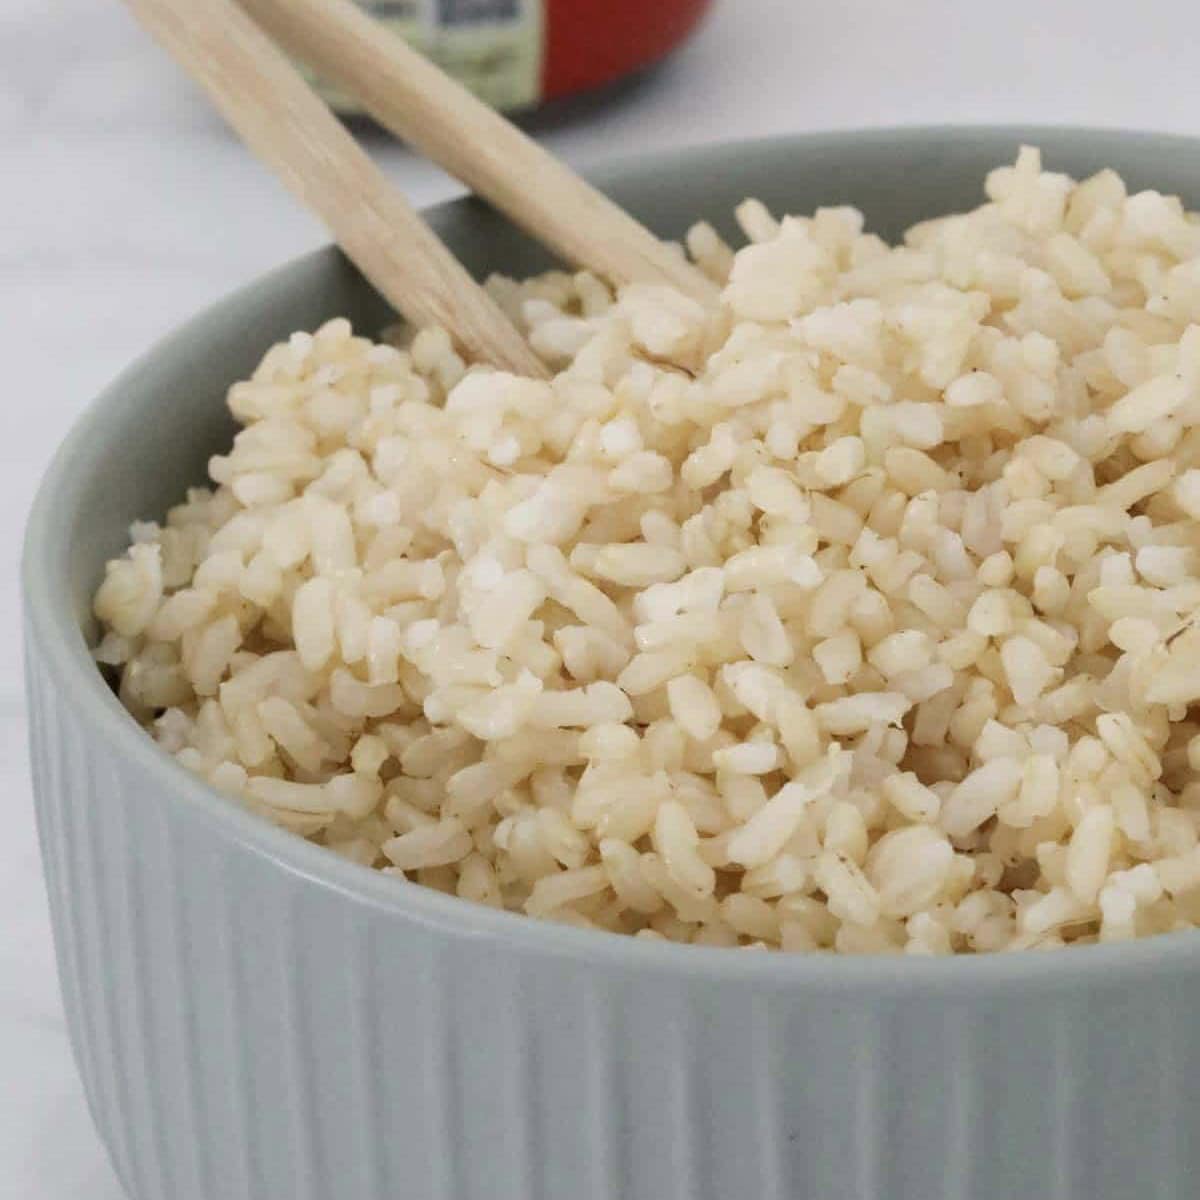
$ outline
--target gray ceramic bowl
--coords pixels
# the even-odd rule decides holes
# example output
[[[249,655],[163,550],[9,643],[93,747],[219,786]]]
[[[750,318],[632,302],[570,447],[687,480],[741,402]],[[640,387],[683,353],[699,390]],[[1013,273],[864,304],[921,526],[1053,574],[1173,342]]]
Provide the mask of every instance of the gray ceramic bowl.
[[[952,960],[840,959],[656,945],[503,915],[365,871],[247,815],[180,769],[129,720],[88,659],[89,600],[106,558],[121,551],[131,519],[164,511],[233,432],[221,397],[274,339],[342,313],[367,332],[379,329],[385,308],[334,250],[325,250],[272,273],[189,323],[125,373],[84,415],[49,470],[30,519],[24,566],[28,682],[40,832],[70,1032],[92,1112],[119,1175],[135,1200],[559,1200],[725,1200],[736,1195],[777,1200],[1111,1200],[1195,1198],[1200,1177],[1200,935],[1172,935],[1132,945]],[[727,227],[734,203],[753,193],[779,211],[852,201],[888,236],[918,218],[976,204],[984,171],[1035,140],[1053,167],[1081,175],[1112,164],[1136,187],[1154,185],[1200,205],[1200,142],[1163,136],[1046,129],[904,130],[810,136],[666,154],[614,167],[599,182],[663,235],[677,235],[699,214]],[[462,200],[431,211],[433,224],[472,269],[528,272],[546,265],[541,254],[478,204]]]

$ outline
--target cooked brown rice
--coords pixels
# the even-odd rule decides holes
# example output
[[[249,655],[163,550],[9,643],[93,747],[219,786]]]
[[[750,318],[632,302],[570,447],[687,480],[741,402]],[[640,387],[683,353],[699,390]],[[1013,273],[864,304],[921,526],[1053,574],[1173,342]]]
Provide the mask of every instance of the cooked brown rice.
[[[105,631],[95,657],[119,673],[121,698],[170,755],[255,811],[349,859],[473,901],[599,929],[720,946],[939,954],[1120,940],[1200,924],[1200,625],[1200,223],[1172,197],[1128,190],[1111,170],[1076,184],[1027,150],[991,174],[982,208],[916,225],[896,248],[863,231],[862,215],[846,206],[779,220],[750,200],[737,213],[749,244],[734,254],[706,224],[688,234],[688,251],[725,288],[718,312],[655,285],[611,291],[588,273],[491,283],[557,377],[543,383],[467,366],[441,330],[425,329],[404,349],[356,337],[343,319],[275,346],[228,398],[243,431],[163,524],[135,524],[129,553],[110,563],[94,604]]]

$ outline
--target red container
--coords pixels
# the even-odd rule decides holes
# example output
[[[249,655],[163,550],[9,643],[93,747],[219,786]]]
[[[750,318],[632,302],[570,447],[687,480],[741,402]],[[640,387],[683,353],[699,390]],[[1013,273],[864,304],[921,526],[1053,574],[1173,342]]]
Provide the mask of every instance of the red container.
[[[521,110],[614,82],[658,62],[692,32],[712,0],[357,0],[382,23],[404,37],[487,102],[500,109]],[[324,89],[336,107],[352,112],[355,102],[333,89]]]

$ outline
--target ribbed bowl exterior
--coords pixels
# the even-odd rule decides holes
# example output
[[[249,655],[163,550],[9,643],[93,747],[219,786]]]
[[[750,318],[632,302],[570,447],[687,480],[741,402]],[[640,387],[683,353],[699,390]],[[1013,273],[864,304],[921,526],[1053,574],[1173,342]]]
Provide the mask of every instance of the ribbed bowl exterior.
[[[647,945],[490,914],[410,888],[339,863],[272,830],[273,843],[156,752],[90,676],[80,625],[99,566],[131,514],[155,510],[181,484],[170,473],[197,451],[172,447],[178,430],[142,435],[148,483],[105,472],[102,417],[128,438],[163,387],[205,371],[217,351],[230,372],[264,336],[246,314],[266,307],[286,326],[347,305],[345,269],[329,254],[287,271],[184,331],[126,377],[63,454],[34,513],[26,559],[27,678],[40,835],[70,1034],[93,1117],[133,1200],[730,1200],[1194,1200],[1200,1190],[1200,950],[1190,934],[1133,947],[1005,956],[989,962],[843,961]],[[805,139],[762,154],[803,173]],[[461,207],[440,219],[444,231],[479,226],[477,213]],[[698,157],[677,186],[695,188],[705,165]],[[202,420],[191,432],[203,444],[217,436]],[[752,189],[767,166],[745,159]]]
[[[771,1200],[1025,1200],[1194,1200],[1200,1175],[1200,972],[1193,966],[1167,980],[1034,988],[956,998],[819,983],[803,987],[651,969],[620,971],[404,919],[251,854],[156,791],[87,727],[48,682],[34,644],[28,645],[34,769],[46,871],[71,1036],[93,1116],[124,1184],[134,1200],[559,1200],[723,1200],[742,1195]]]

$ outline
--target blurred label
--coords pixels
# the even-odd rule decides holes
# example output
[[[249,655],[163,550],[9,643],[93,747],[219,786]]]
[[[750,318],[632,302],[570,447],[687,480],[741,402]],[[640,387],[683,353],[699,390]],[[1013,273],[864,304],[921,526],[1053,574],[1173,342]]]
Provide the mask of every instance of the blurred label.
[[[358,0],[359,5],[408,41],[483,100],[499,109],[515,109],[533,105],[540,99],[543,41],[542,14],[544,0]],[[345,111],[355,111],[358,107],[352,98],[329,86],[322,89],[333,105]]]
[[[518,0],[437,0],[438,21],[447,27],[476,23],[484,23],[498,21],[512,21],[518,19],[520,7]]]

